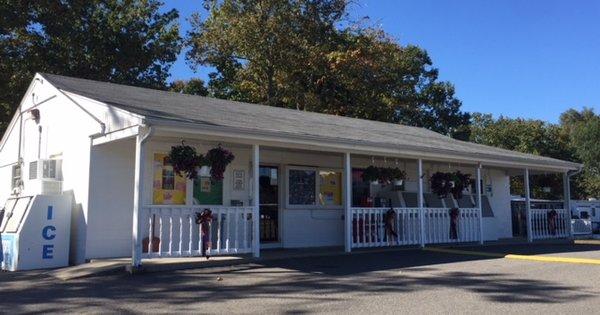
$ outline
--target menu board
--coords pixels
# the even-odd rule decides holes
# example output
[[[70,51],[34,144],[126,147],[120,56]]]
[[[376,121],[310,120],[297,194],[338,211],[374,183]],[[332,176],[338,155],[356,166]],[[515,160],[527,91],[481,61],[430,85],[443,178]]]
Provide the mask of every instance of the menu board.
[[[153,162],[153,204],[186,204],[186,179],[174,173],[173,166],[168,161],[166,154],[158,153],[154,155]]]
[[[311,170],[289,169],[289,205],[314,205],[316,202],[316,171]]]
[[[321,205],[329,206],[330,205],[342,205],[342,176],[341,172],[329,171],[319,171],[320,183],[320,188],[319,199]]]

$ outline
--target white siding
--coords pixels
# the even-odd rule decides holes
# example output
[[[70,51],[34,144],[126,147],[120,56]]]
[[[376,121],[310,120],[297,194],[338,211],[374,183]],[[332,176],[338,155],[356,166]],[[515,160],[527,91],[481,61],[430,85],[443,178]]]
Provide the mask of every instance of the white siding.
[[[90,181],[91,185],[88,221],[89,223],[86,242],[86,258],[127,257],[131,255],[133,199],[135,156],[135,140],[129,139],[109,143],[93,147],[91,160]]]

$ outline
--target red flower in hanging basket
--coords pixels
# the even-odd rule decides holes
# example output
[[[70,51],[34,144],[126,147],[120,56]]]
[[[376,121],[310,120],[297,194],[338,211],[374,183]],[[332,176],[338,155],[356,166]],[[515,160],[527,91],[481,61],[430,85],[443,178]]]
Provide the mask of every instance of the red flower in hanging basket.
[[[210,171],[212,181],[219,181],[223,179],[223,175],[227,166],[234,160],[234,156],[231,151],[224,149],[219,144],[219,146],[208,151],[205,158],[211,168]]]

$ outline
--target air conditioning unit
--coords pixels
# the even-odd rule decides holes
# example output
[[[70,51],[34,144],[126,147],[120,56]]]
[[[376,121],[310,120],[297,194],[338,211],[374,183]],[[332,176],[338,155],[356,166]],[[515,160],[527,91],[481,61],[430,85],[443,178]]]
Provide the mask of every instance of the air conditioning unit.
[[[32,195],[53,195],[62,194],[62,160],[56,159],[40,159],[29,163],[29,180],[25,188],[27,192]]]

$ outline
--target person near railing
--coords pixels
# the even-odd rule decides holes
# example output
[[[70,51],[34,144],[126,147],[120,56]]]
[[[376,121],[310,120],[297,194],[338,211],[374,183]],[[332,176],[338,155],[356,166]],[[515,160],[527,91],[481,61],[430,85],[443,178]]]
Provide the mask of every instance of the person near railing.
[[[213,217],[211,209],[205,209],[201,212],[196,214],[196,223],[201,226],[202,240],[202,253],[204,257],[208,260],[210,257],[209,252],[212,246],[211,237],[211,224]]]

